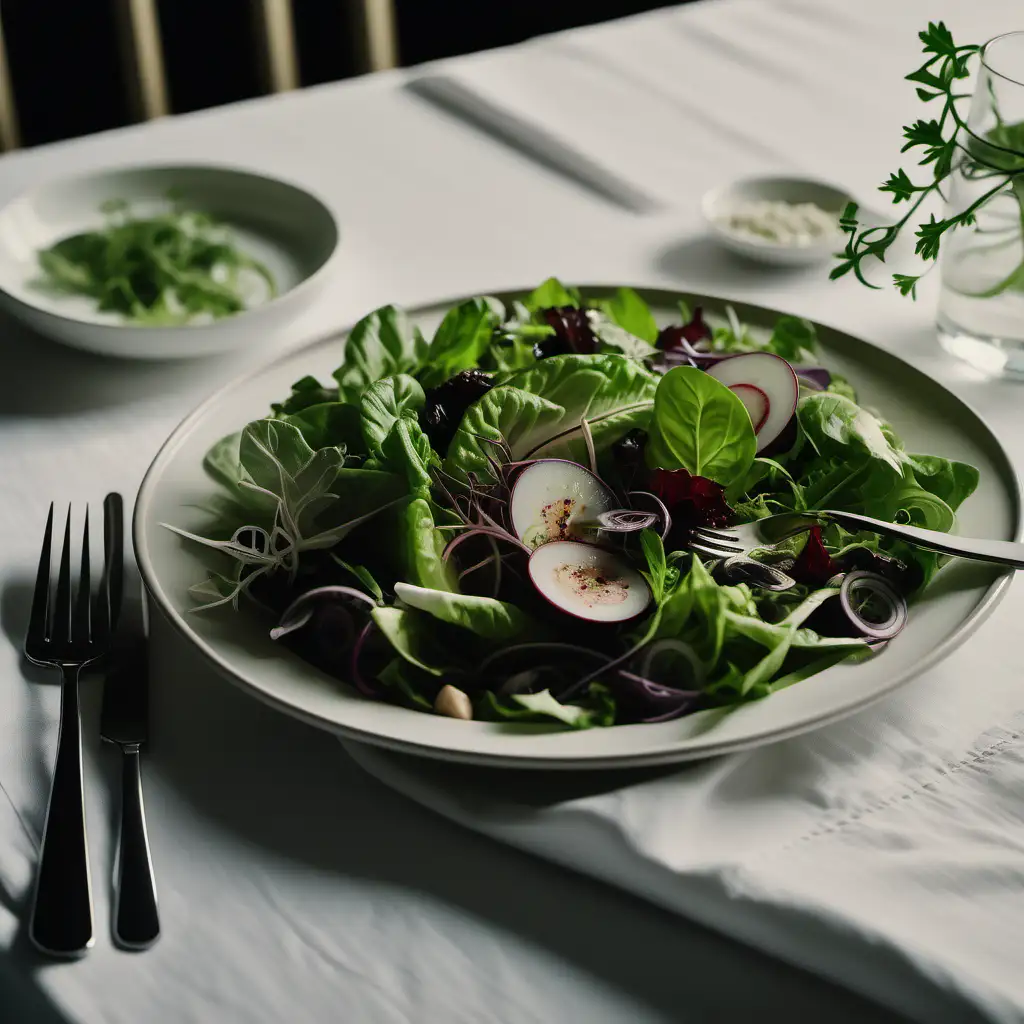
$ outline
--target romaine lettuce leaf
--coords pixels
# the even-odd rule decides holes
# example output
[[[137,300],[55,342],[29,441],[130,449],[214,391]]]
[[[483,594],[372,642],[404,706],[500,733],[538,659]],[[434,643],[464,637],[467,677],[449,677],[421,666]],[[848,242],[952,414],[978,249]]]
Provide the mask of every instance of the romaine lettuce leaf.
[[[417,326],[413,325],[404,311],[388,304],[361,319],[352,329],[345,345],[344,362],[334,373],[342,401],[357,405],[365,389],[383,377],[415,372],[424,364],[429,347]]]
[[[441,621],[460,627],[488,640],[507,641],[536,630],[536,624],[523,612],[513,604],[482,596],[465,595],[398,582],[395,586],[395,594],[403,603],[426,613]]]
[[[398,540],[404,570],[403,575],[404,580],[416,586],[454,593],[458,589],[454,571],[442,557],[446,543],[444,534],[435,528],[435,523],[429,503],[421,496],[411,500],[403,511],[400,523],[401,534]]]
[[[425,404],[424,390],[416,379],[406,374],[399,374],[379,380],[365,390],[360,400],[357,414],[366,448],[370,453],[377,454],[398,419],[404,417],[415,421],[419,412]]]
[[[469,407],[448,450],[447,470],[462,480],[469,471],[488,479],[493,473],[487,456],[495,457],[494,446],[487,441],[507,443],[514,458],[565,457],[586,463],[587,453],[581,421],[586,418],[596,451],[600,453],[631,429],[647,425],[659,379],[637,363],[620,355],[562,355],[539,361],[534,366],[509,376],[506,384],[492,389]]]

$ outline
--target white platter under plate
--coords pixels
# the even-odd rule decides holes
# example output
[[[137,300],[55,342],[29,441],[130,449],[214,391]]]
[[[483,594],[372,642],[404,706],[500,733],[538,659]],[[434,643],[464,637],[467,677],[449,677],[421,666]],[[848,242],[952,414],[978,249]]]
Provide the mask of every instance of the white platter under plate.
[[[205,577],[201,551],[158,525],[169,521],[191,530],[203,527],[204,514],[196,509],[216,491],[200,465],[205,452],[216,440],[268,412],[271,403],[289,394],[290,384],[309,373],[327,381],[342,358],[342,334],[285,357],[221,390],[185,419],[160,450],[145,479],[135,508],[134,539],[139,565],[153,600],[185,639],[196,646],[219,671],[257,697],[284,712],[348,738],[404,752],[448,760],[511,767],[576,769],[649,765],[713,756],[780,740],[829,723],[871,704],[921,673],[964,641],[1003,595],[1009,576],[979,563],[951,562],[912,607],[908,627],[881,654],[858,665],[840,665],[764,699],[724,712],[705,711],[670,722],[573,731],[548,726],[460,721],[370,701],[276,645],[250,617],[229,611],[191,614],[188,587]],[[959,529],[963,534],[1013,540],[1020,532],[1020,489],[1006,452],[978,414],[934,380],[892,354],[839,331],[818,326],[824,364],[852,379],[866,404],[881,409],[911,450],[938,454],[975,464],[982,474],[979,488],[960,510]],[[640,289],[661,322],[677,319],[678,293]],[[733,302],[740,319],[768,330],[780,314],[764,308]],[[411,312],[424,331],[433,331],[450,302]],[[722,311],[725,299],[687,295],[686,300],[712,314]],[[594,286],[583,293],[597,296],[611,290]]]

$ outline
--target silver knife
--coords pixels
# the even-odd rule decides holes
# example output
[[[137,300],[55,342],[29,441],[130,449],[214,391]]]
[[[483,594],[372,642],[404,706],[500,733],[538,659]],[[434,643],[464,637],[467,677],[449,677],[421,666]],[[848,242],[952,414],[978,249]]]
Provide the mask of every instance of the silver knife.
[[[148,620],[144,594],[141,607],[134,609],[126,604],[105,683],[101,716],[101,738],[119,747],[122,753],[122,788],[120,829],[115,871],[112,932],[115,943],[123,949],[142,950],[152,945],[159,936],[160,928],[155,881],[145,819],[140,766],[140,748],[148,739]]]

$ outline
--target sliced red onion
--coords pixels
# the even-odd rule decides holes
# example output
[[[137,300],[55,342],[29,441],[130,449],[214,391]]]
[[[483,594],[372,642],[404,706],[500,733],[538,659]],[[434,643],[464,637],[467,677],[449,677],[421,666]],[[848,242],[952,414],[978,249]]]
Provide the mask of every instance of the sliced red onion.
[[[353,646],[350,659],[350,671],[351,681],[358,691],[369,697],[379,697],[379,691],[362,676],[359,665],[361,654],[369,636],[375,627],[374,619],[370,618],[360,632]]]
[[[825,390],[830,386],[832,378],[829,370],[823,367],[793,367],[801,384],[804,384],[817,390]]]
[[[482,660],[477,671],[483,672],[497,662],[522,653],[539,654],[560,654],[587,657],[601,661],[608,662],[612,659],[609,656],[590,648],[575,644],[555,641],[531,641],[510,646],[493,651]]]
[[[621,669],[611,678],[610,683],[620,710],[629,719],[647,724],[673,720],[685,714],[699,697],[701,692],[694,690],[682,690],[667,686],[631,672]]]
[[[317,603],[326,600],[354,600],[364,603],[370,608],[376,607],[376,601],[363,592],[351,587],[336,585],[316,588],[308,591],[296,598],[282,614],[279,624],[270,631],[271,638],[276,640],[307,625],[311,619]]]
[[[633,532],[652,527],[660,517],[656,514],[629,509],[615,509],[600,513],[595,521],[601,530],[612,532]]]
[[[876,574],[863,571],[855,571],[845,575],[840,588],[839,599],[843,611],[860,634],[873,640],[883,641],[892,639],[901,631],[907,622],[908,612],[906,600],[887,580]],[[881,604],[884,609],[884,618],[880,620],[870,619],[861,614],[862,602],[857,599],[862,594]]]
[[[698,687],[702,685],[706,676],[706,671],[703,663],[689,644],[674,638],[664,638],[649,644],[644,652],[644,656],[641,666],[641,673],[646,677],[652,677],[655,659],[666,651],[671,651],[683,656],[689,663],[691,667],[691,682]]]
[[[672,527],[672,518],[665,503],[656,495],[647,491],[630,491],[627,496],[632,498],[639,497],[649,499],[651,503],[655,505],[661,524],[661,539],[665,542]]]

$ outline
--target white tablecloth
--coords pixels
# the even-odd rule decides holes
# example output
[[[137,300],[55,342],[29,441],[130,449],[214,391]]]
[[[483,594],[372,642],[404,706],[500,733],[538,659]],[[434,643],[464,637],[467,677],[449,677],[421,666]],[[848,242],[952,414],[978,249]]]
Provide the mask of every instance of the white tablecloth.
[[[88,807],[99,941],[85,961],[70,965],[43,964],[27,948],[21,924],[36,857],[56,736],[57,690],[18,661],[41,525],[50,500],[98,500],[108,488],[132,495],[159,441],[200,397],[264,354],[256,349],[297,344],[386,301],[415,302],[443,296],[533,283],[548,274],[723,292],[823,319],[899,349],[976,404],[983,405],[1016,455],[1024,455],[1012,429],[1019,392],[952,367],[935,349],[928,292],[916,306],[888,293],[871,295],[811,271],[769,273],[738,264],[702,236],[695,200],[721,177],[785,165],[844,182],[863,195],[892,168],[901,126],[916,102],[899,80],[916,62],[915,32],[927,19],[945,15],[957,33],[974,39],[1015,26],[1016,3],[709,2],[554,38],[529,47],[554,54],[562,92],[546,94],[545,116],[556,132],[585,124],[585,137],[572,140],[609,165],[625,149],[639,158],[613,168],[659,200],[658,212],[637,216],[510,150],[403,88],[403,72],[248,103],[0,158],[0,201],[42,177],[131,161],[221,160],[308,182],[335,205],[344,231],[336,287],[281,337],[254,340],[254,351],[204,364],[153,366],[100,360],[58,348],[5,322],[0,332],[5,387],[0,398],[0,941],[35,982],[78,1024],[116,1024],[117,1021],[606,1021],[739,1020],[782,1008],[793,1019],[888,1020],[887,1011],[771,957],[777,943],[765,932],[740,936],[757,943],[762,953],[612,890],[469,834],[392,793],[353,765],[329,737],[253,703],[211,674],[158,624],[154,637],[153,742],[144,766],[165,936],[151,952],[134,956],[113,950],[106,935],[113,758],[98,746],[95,685],[85,686]],[[936,734],[924,763],[903,766],[926,796],[943,764],[963,779],[987,766],[996,781],[977,788],[979,799],[999,785],[1012,786],[1016,592],[950,667],[910,689],[888,713],[906,716],[927,705],[925,725]],[[849,734],[849,783],[839,796],[852,817],[877,801],[873,780],[891,778],[883,751],[854,724],[764,757],[806,758]],[[920,1020],[1008,1018],[1010,992],[983,1009],[952,982],[910,986],[901,1011]],[[592,104],[572,84],[595,71],[622,83],[623,96],[651,96],[642,147],[635,141],[637,103],[595,94]],[[990,982],[1014,948],[998,952],[981,940],[993,919],[979,911],[964,977]],[[755,799],[743,792],[753,815],[791,804],[768,776]],[[978,875],[992,890],[1011,873],[1013,851],[992,873]],[[899,813],[901,794],[887,789],[875,820]],[[997,843],[1012,841],[1008,820],[982,822]],[[765,927],[783,935],[788,915],[765,913]],[[469,789],[453,803],[480,824]],[[968,681],[977,696],[966,713],[955,694]],[[466,67],[507,60],[503,54],[472,58]],[[813,859],[828,837],[800,848]],[[377,768],[400,780],[402,763]]]

